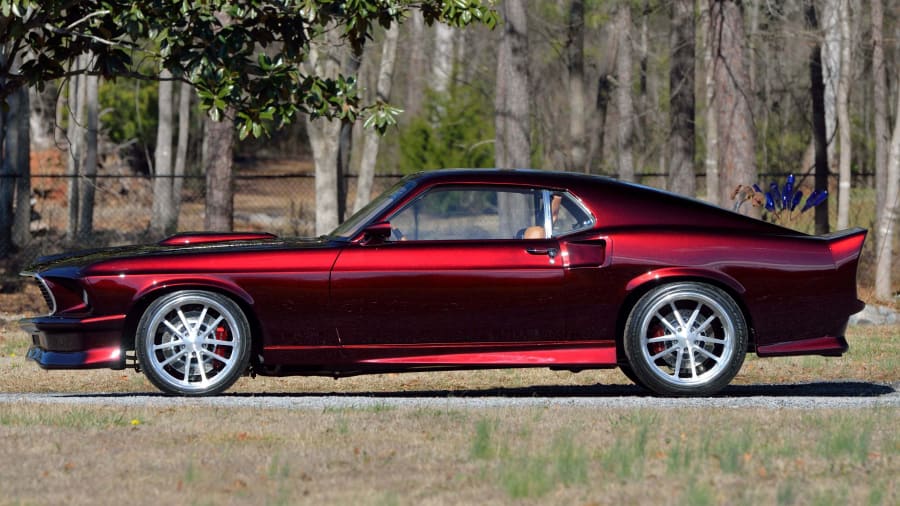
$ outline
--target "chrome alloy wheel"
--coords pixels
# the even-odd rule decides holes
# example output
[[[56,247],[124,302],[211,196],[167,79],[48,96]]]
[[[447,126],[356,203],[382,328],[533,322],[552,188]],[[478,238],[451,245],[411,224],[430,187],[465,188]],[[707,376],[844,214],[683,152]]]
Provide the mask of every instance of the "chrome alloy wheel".
[[[629,364],[640,383],[660,395],[711,395],[720,390],[730,382],[742,366],[747,347],[748,329],[742,312],[733,299],[721,289],[704,283],[686,282],[660,286],[646,293],[634,307],[626,323],[624,347]]]
[[[231,386],[246,368],[250,337],[246,319],[238,306],[232,301],[216,293],[193,291],[173,293],[154,302],[146,311],[138,328],[138,358],[148,377],[156,386],[167,392],[188,395],[204,395],[218,393]]]
[[[651,368],[652,372],[664,381],[677,385],[689,385],[703,383],[718,375],[734,355],[735,330],[732,321],[726,317],[724,308],[715,300],[697,293],[672,294],[663,298],[651,307],[642,321],[640,332],[643,358]]]

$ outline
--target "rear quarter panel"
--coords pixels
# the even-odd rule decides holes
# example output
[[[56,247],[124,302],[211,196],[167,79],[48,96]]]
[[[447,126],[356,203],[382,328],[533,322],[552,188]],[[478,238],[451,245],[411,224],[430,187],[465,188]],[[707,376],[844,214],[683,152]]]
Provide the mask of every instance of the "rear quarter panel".
[[[842,335],[843,328],[856,303],[855,289],[851,291],[839,279],[827,243],[813,237],[762,235],[726,230],[697,230],[682,228],[674,229],[621,230],[609,234],[613,245],[613,255],[609,271],[615,285],[621,287],[623,300],[636,291],[644,291],[661,283],[685,279],[709,282],[727,290],[743,308],[753,333],[750,340],[755,346],[832,335]]]

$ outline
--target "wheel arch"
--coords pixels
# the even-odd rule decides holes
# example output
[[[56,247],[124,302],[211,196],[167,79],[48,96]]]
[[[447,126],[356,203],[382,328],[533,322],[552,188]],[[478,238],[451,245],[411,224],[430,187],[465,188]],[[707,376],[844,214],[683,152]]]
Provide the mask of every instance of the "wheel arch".
[[[693,282],[705,284],[715,287],[725,292],[738,306],[746,322],[748,334],[747,338],[748,352],[754,351],[756,343],[755,330],[751,314],[742,296],[745,290],[741,284],[732,278],[723,274],[699,270],[671,269],[664,269],[645,273],[631,280],[626,286],[626,295],[623,303],[620,307],[616,320],[616,347],[617,359],[620,363],[626,361],[624,350],[624,340],[625,326],[628,318],[638,301],[651,290],[660,286],[683,282]]]

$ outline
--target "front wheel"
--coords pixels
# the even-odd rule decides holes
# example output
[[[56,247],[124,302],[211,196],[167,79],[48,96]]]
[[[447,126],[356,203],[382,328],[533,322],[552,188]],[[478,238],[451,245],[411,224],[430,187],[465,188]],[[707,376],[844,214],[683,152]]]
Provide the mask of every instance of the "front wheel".
[[[669,396],[693,396],[712,395],[726,386],[741,368],[747,349],[748,332],[743,313],[731,297],[719,288],[700,283],[688,282],[660,286],[646,293],[632,309],[625,326],[624,345],[626,356],[633,372],[643,385],[657,394]]]
[[[217,293],[202,291],[178,291],[159,298],[146,309],[138,326],[135,345],[138,360],[150,382],[166,393],[195,396],[218,394],[230,387],[246,370],[249,362],[250,338],[249,324],[242,310],[234,301]]]

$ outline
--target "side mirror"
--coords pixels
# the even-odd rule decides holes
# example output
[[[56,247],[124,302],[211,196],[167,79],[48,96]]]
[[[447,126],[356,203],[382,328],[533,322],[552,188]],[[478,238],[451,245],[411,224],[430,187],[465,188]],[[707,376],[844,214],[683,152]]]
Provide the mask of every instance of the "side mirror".
[[[392,228],[390,222],[384,221],[375,223],[365,228],[359,241],[360,244],[365,245],[373,242],[380,243],[389,239],[392,233]]]

